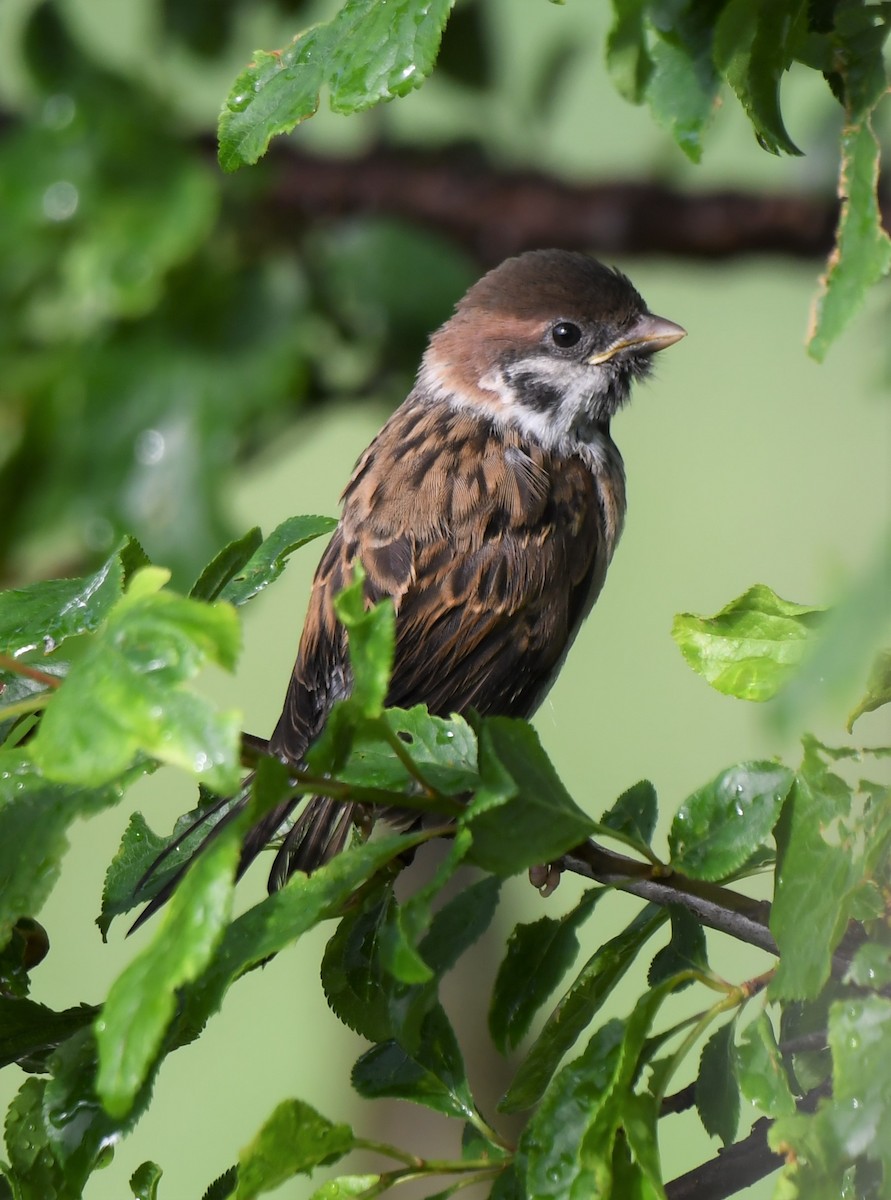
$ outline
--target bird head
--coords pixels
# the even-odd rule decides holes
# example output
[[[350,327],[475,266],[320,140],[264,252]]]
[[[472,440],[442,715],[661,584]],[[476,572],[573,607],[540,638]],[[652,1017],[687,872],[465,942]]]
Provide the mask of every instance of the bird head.
[[[548,448],[563,449],[590,438],[627,401],[632,382],[649,374],[652,355],[686,336],[683,327],[650,312],[641,296],[622,273],[582,254],[558,250],[536,250],[508,259],[477,282],[459,302],[452,318],[433,335],[422,366],[418,386],[456,404],[479,408],[486,416],[514,426]]]

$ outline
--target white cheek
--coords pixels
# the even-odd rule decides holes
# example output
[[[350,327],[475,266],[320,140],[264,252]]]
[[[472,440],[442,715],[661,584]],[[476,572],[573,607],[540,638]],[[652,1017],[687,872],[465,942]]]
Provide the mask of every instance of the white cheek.
[[[606,373],[599,367],[536,359],[534,366],[537,377],[550,385],[561,396],[558,406],[541,411],[523,403],[518,399],[514,385],[504,378],[500,370],[494,369],[479,379],[479,387],[499,397],[504,419],[547,448],[565,453],[579,442],[579,424],[588,424],[593,420],[594,400],[607,392],[609,385]]]

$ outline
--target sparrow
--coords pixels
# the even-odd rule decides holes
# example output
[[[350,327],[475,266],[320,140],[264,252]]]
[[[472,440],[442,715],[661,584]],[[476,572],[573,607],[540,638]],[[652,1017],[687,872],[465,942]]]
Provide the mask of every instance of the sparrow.
[[[333,599],[351,581],[354,562],[364,569],[367,604],[390,597],[396,613],[395,664],[386,704],[405,708],[424,703],[435,716],[466,713],[529,718],[542,702],[600,591],[620,537],[626,510],[624,463],[610,433],[611,418],[627,403],[633,382],[648,376],[654,354],[686,336],[684,328],[651,312],[626,275],[582,254],[553,249],[531,251],[506,260],[468,289],[449,320],[431,336],[413,388],[361,456],[342,495],[342,516],[316,570],[303,629],[282,712],[268,745],[272,754],[299,767],[336,701],[350,694],[351,681],[346,632],[335,616]],[[240,873],[275,836],[286,830],[270,871],[269,890],[282,885],[294,871],[311,872],[343,849],[353,824],[353,806],[317,796],[287,829],[298,799],[288,800],[258,822],[244,840]]]

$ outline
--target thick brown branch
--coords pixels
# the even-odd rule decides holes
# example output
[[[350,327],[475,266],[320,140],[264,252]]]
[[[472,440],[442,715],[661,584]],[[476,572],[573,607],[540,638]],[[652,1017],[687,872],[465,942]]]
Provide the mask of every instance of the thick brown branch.
[[[779,1168],[783,1161],[768,1145],[767,1132],[771,1124],[769,1119],[763,1118],[755,1122],[750,1133],[746,1138],[719,1151],[716,1157],[668,1183],[665,1188],[667,1200],[726,1200]],[[829,1093],[825,1085],[807,1094],[797,1105],[800,1112],[813,1112],[821,1099]]]
[[[716,1157],[668,1183],[665,1189],[668,1200],[724,1200],[756,1182],[781,1166],[782,1162],[768,1146],[767,1133],[771,1122],[764,1117],[755,1123],[748,1137],[720,1151]]]
[[[604,182],[575,185],[537,172],[500,170],[476,155],[453,152],[436,154],[378,149],[356,159],[321,158],[278,144],[268,156],[275,177],[264,190],[265,233],[272,229],[291,239],[296,219],[315,221],[369,213],[399,217],[432,227],[459,242],[484,264],[495,263],[507,255],[543,245],[592,250],[602,255],[662,254],[701,260],[769,253],[800,258],[824,257],[832,246],[839,201],[831,193],[763,193],[731,190],[684,192],[659,182]],[[883,190],[886,225],[891,221],[891,197]]]

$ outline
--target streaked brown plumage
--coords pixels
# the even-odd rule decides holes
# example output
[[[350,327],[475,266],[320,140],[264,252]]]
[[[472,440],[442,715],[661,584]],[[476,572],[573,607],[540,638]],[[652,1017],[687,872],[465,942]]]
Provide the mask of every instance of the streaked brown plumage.
[[[273,752],[296,765],[320,731],[332,704],[349,690],[346,636],[334,617],[332,599],[350,580],[353,560],[363,564],[369,603],[391,595],[397,614],[397,646],[388,704],[406,707],[423,702],[438,716],[474,708],[481,713],[527,717],[539,706],[602,585],[624,522],[625,482],[621,457],[609,434],[609,420],[626,399],[632,378],[646,373],[650,354],[684,336],[680,327],[651,316],[628,280],[583,255],[540,250],[509,260],[477,283],[458,305],[454,317],[432,336],[415,388],[366,450],[344,492],[342,519],[319,565],[285,705],[269,745]],[[330,800],[315,799],[288,833],[273,865],[270,882],[279,885],[295,870],[310,870],[341,849],[349,833],[351,812]],[[246,841],[242,866],[255,857],[289,815],[283,808],[259,824]],[[555,345],[550,331],[560,324],[577,326],[583,337],[565,349]]]
[[[317,569],[299,649],[283,710],[270,742],[272,752],[298,765],[335,702],[351,688],[345,632],[335,619],[331,601],[349,580],[355,559],[364,565],[368,602],[390,595],[396,608],[397,647],[388,704],[408,707],[422,702],[440,716],[473,708],[481,713],[528,717],[542,700],[602,586],[622,528],[626,504],[622,457],[609,435],[610,419],[628,398],[631,381],[648,373],[651,354],[683,337],[683,329],[651,314],[627,278],[580,254],[553,250],[531,252],[507,261],[479,281],[458,304],[454,316],[432,336],[414,388],[361,457],[343,494],[343,515]],[[295,870],[311,870],[342,849],[351,827],[351,810],[329,800],[314,799],[287,833],[273,865],[269,887],[280,885]],[[295,803],[288,803],[256,825],[244,842],[243,870],[287,821]]]

